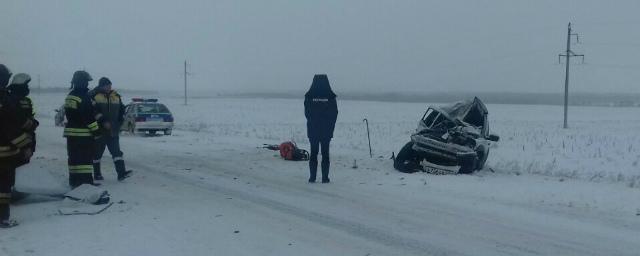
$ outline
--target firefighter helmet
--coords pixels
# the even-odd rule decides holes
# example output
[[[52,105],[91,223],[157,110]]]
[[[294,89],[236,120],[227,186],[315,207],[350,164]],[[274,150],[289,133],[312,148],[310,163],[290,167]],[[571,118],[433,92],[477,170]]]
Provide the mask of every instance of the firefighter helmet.
[[[84,82],[88,82],[93,80],[90,74],[87,72],[83,70],[79,70],[79,71],[74,72],[73,77],[71,81],[72,84],[80,83]]]
[[[9,80],[12,74],[10,70],[3,64],[0,64],[0,88],[1,88],[5,87]]]
[[[10,85],[18,85],[27,84],[31,81],[31,77],[27,74],[25,73],[19,73],[12,77],[12,79]]]

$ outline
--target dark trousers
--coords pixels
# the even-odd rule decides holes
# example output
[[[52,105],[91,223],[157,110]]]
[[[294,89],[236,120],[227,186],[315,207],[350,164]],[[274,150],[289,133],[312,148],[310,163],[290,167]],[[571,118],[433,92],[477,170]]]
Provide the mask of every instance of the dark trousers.
[[[310,181],[315,181],[317,172],[318,157],[319,149],[320,149],[322,156],[321,169],[322,167],[322,177],[323,181],[329,181],[328,177],[330,164],[329,148],[330,144],[330,138],[326,139],[314,139],[310,138],[310,144],[311,148],[309,164],[310,172]]]
[[[69,185],[73,188],[80,186],[82,184],[93,184],[93,169],[92,162],[94,158],[95,142],[93,137],[67,137],[68,166],[69,168]]]
[[[15,167],[8,165],[4,164],[0,164],[0,220],[8,220],[10,215],[10,205],[12,189],[15,183]]]
[[[125,172],[125,167],[123,157],[123,153],[120,149],[119,140],[119,136],[104,136],[96,141],[96,147],[95,156],[93,160],[94,173],[96,176],[101,175],[100,165],[100,161],[103,155],[106,147],[108,149],[111,155],[118,174],[121,174]]]

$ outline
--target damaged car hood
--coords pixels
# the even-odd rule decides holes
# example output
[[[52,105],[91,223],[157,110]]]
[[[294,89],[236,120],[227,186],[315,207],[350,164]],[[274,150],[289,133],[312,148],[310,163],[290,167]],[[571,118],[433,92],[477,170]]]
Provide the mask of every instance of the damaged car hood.
[[[469,123],[464,120],[473,120],[480,119],[484,120],[488,112],[486,107],[482,101],[476,97],[472,100],[466,100],[457,102],[443,106],[434,108],[437,109],[451,120],[460,121],[467,123]],[[476,126],[481,126],[479,125],[473,125]]]
[[[481,100],[476,97],[474,99],[461,101],[442,106],[431,108],[437,111],[449,121],[453,123],[447,128],[453,128],[453,126],[463,126],[458,128],[466,132],[480,134],[482,129],[486,124],[486,117],[488,113],[487,108]],[[434,123],[433,127],[427,127],[425,123],[421,121],[418,126],[417,133],[423,132],[426,130],[432,130],[438,125]]]

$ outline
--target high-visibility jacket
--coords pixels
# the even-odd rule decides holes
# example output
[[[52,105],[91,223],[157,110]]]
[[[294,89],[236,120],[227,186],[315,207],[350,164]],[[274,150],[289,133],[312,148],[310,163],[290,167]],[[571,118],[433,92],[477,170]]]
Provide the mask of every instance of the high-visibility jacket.
[[[66,98],[64,107],[67,120],[64,131],[64,137],[92,137],[99,136],[99,127],[95,117],[96,114],[90,98],[88,94],[88,89],[84,88],[85,89],[75,89],[70,92]]]
[[[17,102],[17,106],[19,110],[18,112],[22,117],[25,121],[22,128],[32,136],[36,129],[39,125],[39,122],[35,118],[35,112],[32,101],[29,97],[24,97],[15,99]]]
[[[6,165],[15,164],[17,160],[22,158],[21,150],[29,147],[32,142],[32,137],[23,131],[23,126],[25,126],[25,120],[18,114],[16,105],[4,89],[0,89],[0,120],[3,120],[0,123],[0,164]]]
[[[96,120],[101,124],[108,121],[111,125],[110,137],[111,136],[115,137],[118,136],[120,131],[120,127],[123,122],[124,118],[125,107],[123,103],[120,95],[114,90],[108,92],[98,89],[94,89],[90,95],[92,95],[92,102],[97,113],[96,116]]]
[[[39,123],[34,116],[35,114],[32,101],[29,97],[25,96],[21,96],[13,93],[13,91],[10,91],[10,94],[13,100],[17,105],[17,113],[20,117],[20,119],[25,119],[22,129],[25,132],[30,136],[32,141],[30,145],[32,152],[35,152],[36,148],[36,135],[35,131],[39,125]],[[18,162],[18,166],[25,165],[23,164],[29,163],[30,159],[21,159],[23,160]]]
[[[35,114],[35,111],[31,98],[27,97],[22,97],[24,98],[19,99],[18,104],[21,109],[27,114],[34,118]]]

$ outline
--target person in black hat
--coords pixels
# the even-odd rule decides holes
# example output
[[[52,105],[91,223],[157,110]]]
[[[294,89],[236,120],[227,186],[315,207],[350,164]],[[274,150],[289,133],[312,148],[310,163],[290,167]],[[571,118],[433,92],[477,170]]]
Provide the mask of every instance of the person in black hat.
[[[336,95],[331,88],[326,74],[319,74],[314,76],[312,84],[305,96],[304,106],[305,108],[305,116],[307,120],[307,134],[310,141],[311,149],[310,159],[309,163],[310,175],[308,182],[313,183],[316,181],[319,148],[321,149],[322,159],[321,165],[322,173],[322,183],[330,183],[329,174],[330,161],[329,152],[329,145],[332,138],[338,113]]]
[[[115,165],[118,180],[122,181],[131,175],[132,171],[126,170],[123,157],[123,153],[120,149],[119,138],[120,128],[124,119],[125,108],[120,95],[116,91],[112,89],[112,83],[106,76],[99,79],[98,87],[92,91],[92,102],[96,109],[96,118],[103,131],[103,136],[96,141],[96,153],[93,161],[94,179],[99,180],[104,180],[101,171],[101,159],[106,146],[109,150]]]
[[[22,129],[27,122],[19,112],[17,104],[12,99],[7,90],[6,86],[12,74],[5,65],[0,64],[0,228],[8,228],[18,225],[17,221],[10,219],[10,203],[12,196],[12,188],[15,183],[15,169],[21,165],[25,164],[32,155],[31,144],[33,139]]]
[[[39,125],[38,119],[35,119],[35,110],[33,106],[33,102],[29,96],[28,96],[30,92],[29,85],[31,78],[28,74],[24,73],[19,73],[14,75],[10,84],[7,88],[12,99],[17,103],[18,111],[22,119],[26,120],[26,124],[23,126],[23,130],[29,134],[32,138],[32,152],[35,152],[36,148],[36,135],[35,131]]]
[[[98,124],[95,118],[95,111],[88,93],[88,89],[89,81],[93,80],[89,73],[81,70],[75,72],[71,81],[72,87],[72,91],[66,96],[64,107],[66,117],[68,121],[65,126],[64,132],[64,136],[67,140],[67,144],[69,175],[69,185],[73,189],[83,184],[94,184],[92,163],[94,156],[95,140],[101,136]]]

